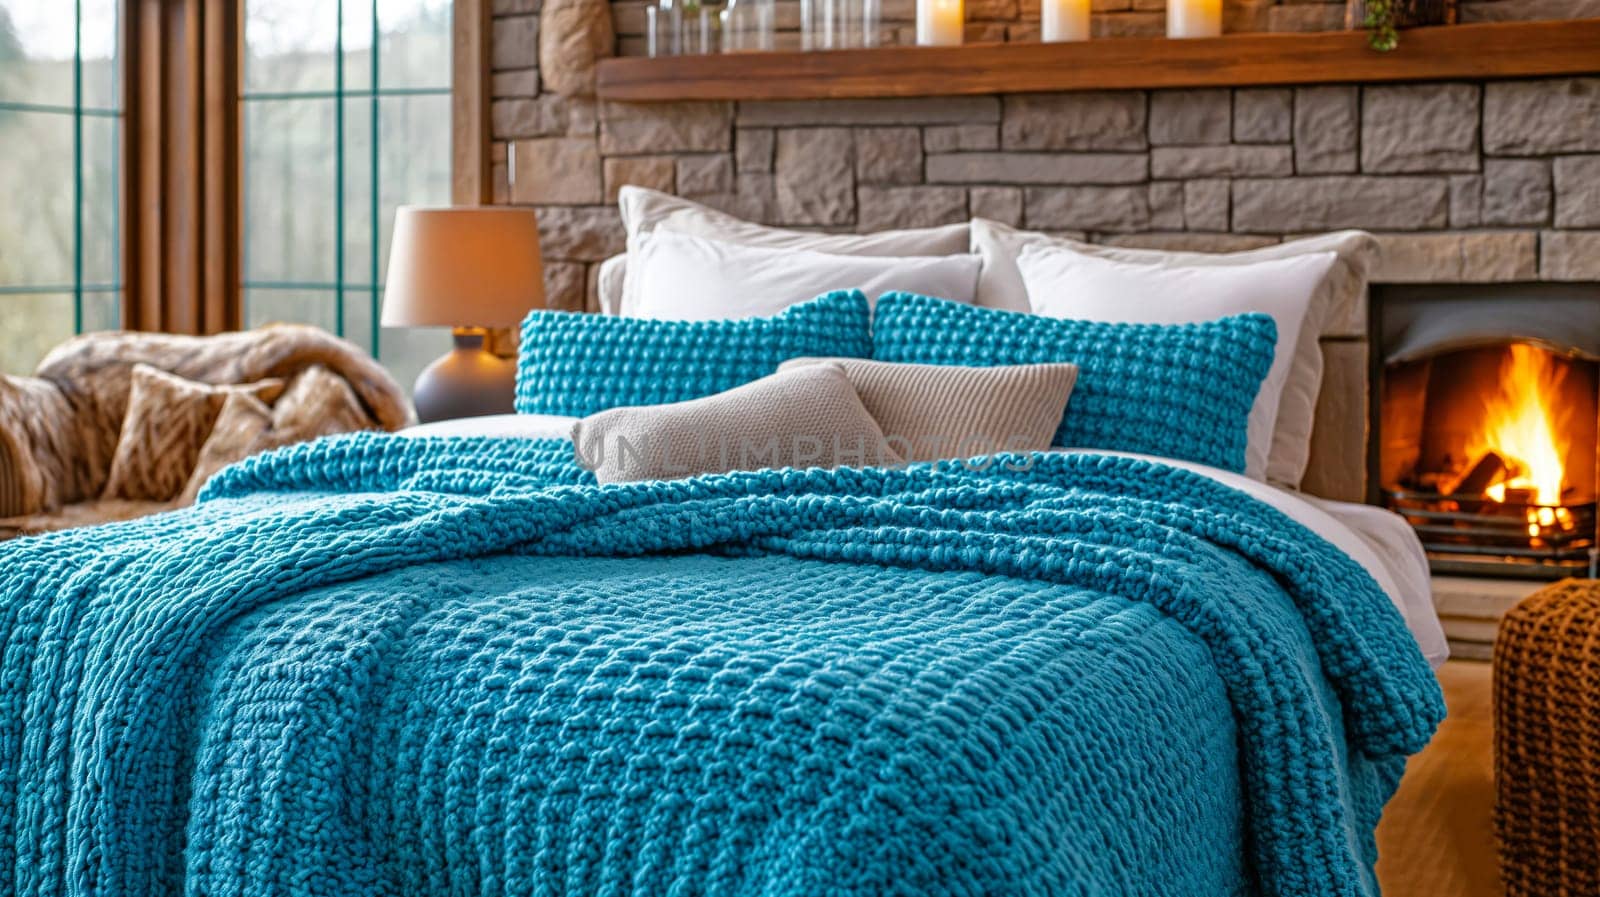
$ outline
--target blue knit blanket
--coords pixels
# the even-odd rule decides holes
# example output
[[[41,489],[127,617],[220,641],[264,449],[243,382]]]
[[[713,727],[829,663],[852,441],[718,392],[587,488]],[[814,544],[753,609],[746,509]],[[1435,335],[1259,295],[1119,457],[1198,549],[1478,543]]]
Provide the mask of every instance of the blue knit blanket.
[[[559,441],[403,439],[363,434],[279,451],[224,471],[185,512],[0,544],[0,893],[28,895],[650,895],[1373,895],[1374,825],[1408,754],[1422,748],[1443,712],[1435,681],[1391,604],[1357,564],[1276,511],[1192,473],[1135,460],[1083,455],[1013,456],[976,471],[953,463],[897,471],[767,472],[596,488]]]

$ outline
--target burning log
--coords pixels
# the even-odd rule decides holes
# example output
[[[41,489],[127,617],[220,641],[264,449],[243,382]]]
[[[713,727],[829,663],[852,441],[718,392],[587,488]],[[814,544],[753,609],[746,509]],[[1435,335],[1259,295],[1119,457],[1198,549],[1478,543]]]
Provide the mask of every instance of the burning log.
[[[1498,453],[1491,451],[1484,454],[1454,486],[1448,490],[1440,490],[1447,495],[1459,495],[1480,496],[1486,494],[1490,487],[1508,477],[1512,472],[1506,462]]]

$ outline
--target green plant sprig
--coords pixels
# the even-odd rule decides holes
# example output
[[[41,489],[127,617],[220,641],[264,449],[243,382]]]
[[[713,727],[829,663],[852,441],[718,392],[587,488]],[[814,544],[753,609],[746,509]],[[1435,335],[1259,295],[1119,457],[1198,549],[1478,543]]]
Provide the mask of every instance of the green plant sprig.
[[[1369,29],[1368,40],[1369,46],[1376,51],[1387,52],[1394,50],[1398,44],[1398,31],[1395,24],[1395,12],[1392,0],[1366,0],[1363,26]]]

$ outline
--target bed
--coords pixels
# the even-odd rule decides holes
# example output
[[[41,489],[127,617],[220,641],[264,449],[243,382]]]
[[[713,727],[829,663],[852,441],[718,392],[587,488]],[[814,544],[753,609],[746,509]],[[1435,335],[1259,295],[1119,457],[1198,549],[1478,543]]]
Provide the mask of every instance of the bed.
[[[765,315],[702,322],[532,313],[523,328],[516,416],[325,439],[256,456],[212,476],[192,508],[154,518],[0,543],[0,891],[17,894],[216,895],[1234,895],[1300,897],[1376,895],[1374,827],[1410,756],[1426,744],[1445,711],[1430,665],[1445,656],[1414,538],[1390,515],[1269,486],[1280,434],[1256,412],[1278,410],[1287,333],[1265,312],[1179,323],[1080,321],[901,293],[838,291]],[[846,363],[952,377],[1072,367],[1032,449],[841,467],[773,464],[670,478],[611,478],[566,437],[630,409],[692,409],[677,425],[760,416],[732,397],[764,383],[842,381],[858,414],[884,420]],[[1335,261],[1324,252],[1308,296]]]
[[[1025,472],[931,464],[893,472],[763,473],[591,488],[557,441],[358,435],[276,453],[223,472],[193,510],[5,545],[0,871],[8,893],[224,894],[555,893],[1372,894],[1373,828],[1408,754],[1421,748],[1442,713],[1430,670],[1395,605],[1362,566],[1272,507],[1193,471],[1145,460],[1076,453],[1044,454]]]

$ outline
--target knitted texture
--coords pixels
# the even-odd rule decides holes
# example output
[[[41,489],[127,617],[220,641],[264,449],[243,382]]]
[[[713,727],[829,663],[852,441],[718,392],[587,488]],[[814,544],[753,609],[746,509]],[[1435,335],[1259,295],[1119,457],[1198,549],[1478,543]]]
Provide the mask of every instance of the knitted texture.
[[[1240,473],[1244,471],[1249,413],[1275,354],[1276,326],[1270,315],[1238,315],[1207,323],[1167,325],[1090,322],[983,308],[903,292],[879,298],[873,325],[873,358],[884,361],[986,366],[1057,362],[1077,363],[1080,373],[1053,445],[1135,452],[1197,462]]]
[[[1423,747],[1444,710],[1433,677],[1393,606],[1359,565],[1275,510],[1195,474],[1139,460],[1085,455],[1003,456],[982,472],[950,462],[898,470],[769,471],[594,487],[561,441],[407,439],[367,434],[287,448],[223,470],[184,512],[0,543],[0,893],[24,895],[770,895],[1375,895],[1373,827],[1408,754]]]
[[[807,355],[870,356],[870,306],[860,291],[837,291],[791,307],[771,317],[704,321],[672,321],[550,311],[532,311],[523,322],[517,376],[516,409],[519,413],[539,413],[583,417],[612,407],[662,404],[690,400],[721,392],[774,373],[782,360]]]

